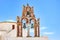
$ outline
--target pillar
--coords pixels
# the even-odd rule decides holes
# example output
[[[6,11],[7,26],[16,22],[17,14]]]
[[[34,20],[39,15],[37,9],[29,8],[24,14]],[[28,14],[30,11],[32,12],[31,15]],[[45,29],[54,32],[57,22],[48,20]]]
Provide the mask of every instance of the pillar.
[[[19,37],[19,25],[17,25],[17,37]]]
[[[19,30],[19,37],[22,37],[22,23],[20,21]]]
[[[37,28],[37,24],[35,22],[34,27],[34,37],[37,37],[37,31],[38,33]]]
[[[21,17],[17,16],[17,37],[22,37],[22,22],[20,22],[20,18]]]
[[[38,37],[40,37],[40,27],[39,24],[40,26],[39,20],[40,22],[40,19],[36,20],[38,21]]]

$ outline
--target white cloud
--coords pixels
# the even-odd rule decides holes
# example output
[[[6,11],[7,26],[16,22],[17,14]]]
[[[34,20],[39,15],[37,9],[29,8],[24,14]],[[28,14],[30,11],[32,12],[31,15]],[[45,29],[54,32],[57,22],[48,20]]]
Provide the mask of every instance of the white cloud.
[[[48,28],[46,27],[40,27],[41,32],[40,30],[41,33],[42,30],[46,30]],[[34,28],[29,30],[31,31],[29,32],[34,32]]]
[[[12,22],[17,22],[14,20],[7,20],[5,21]]]
[[[54,32],[45,32],[42,34],[47,35],[54,34]]]
[[[40,30],[44,30],[48,28],[46,27],[40,27]]]
[[[41,30],[40,33],[42,35],[51,35],[55,33],[53,32],[48,32],[50,31],[46,32],[44,31],[48,29],[47,27],[41,27],[40,30]],[[33,33],[34,35],[34,28],[32,29],[30,29],[30,33]]]

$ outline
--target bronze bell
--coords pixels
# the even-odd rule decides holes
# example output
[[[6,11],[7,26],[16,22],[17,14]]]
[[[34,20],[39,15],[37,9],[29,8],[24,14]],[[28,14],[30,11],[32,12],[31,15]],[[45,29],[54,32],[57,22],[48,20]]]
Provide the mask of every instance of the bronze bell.
[[[33,24],[31,24],[31,28],[34,28]]]
[[[23,28],[25,29],[26,28],[26,24],[24,22]]]

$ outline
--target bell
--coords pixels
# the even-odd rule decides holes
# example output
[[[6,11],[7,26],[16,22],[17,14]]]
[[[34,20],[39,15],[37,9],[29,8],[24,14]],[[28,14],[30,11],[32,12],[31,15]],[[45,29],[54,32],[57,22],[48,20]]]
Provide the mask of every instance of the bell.
[[[31,28],[34,28],[33,24],[31,24]]]
[[[32,18],[31,20],[30,18],[30,24],[31,22]]]
[[[25,29],[26,28],[26,24],[24,22],[23,28]]]
[[[31,12],[27,11],[27,15],[31,14],[29,13]]]

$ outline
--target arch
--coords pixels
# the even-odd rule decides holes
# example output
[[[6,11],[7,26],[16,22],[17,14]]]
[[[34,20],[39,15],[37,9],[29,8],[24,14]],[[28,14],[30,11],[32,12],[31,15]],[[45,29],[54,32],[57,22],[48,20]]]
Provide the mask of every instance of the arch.
[[[31,21],[35,22],[33,23],[34,33],[33,31],[34,35],[34,37],[37,33],[35,32],[37,31],[36,28],[36,23],[37,21],[35,17],[31,17],[30,21]]]
[[[36,23],[36,19],[33,17],[30,19],[34,21],[34,23]]]
[[[26,20],[24,19],[23,18],[22,23],[26,23]]]
[[[32,17],[30,20],[30,23],[33,24],[33,28],[34,28],[34,24],[35,25],[37,20],[36,19]]]
[[[24,17],[23,18],[22,16],[21,23],[23,19],[27,21],[25,22],[28,23],[28,18]]]

